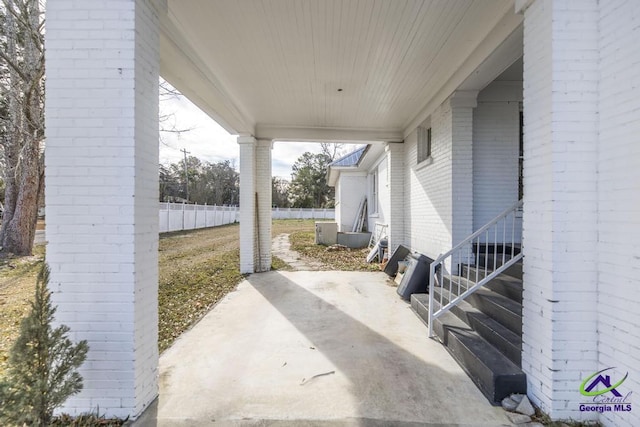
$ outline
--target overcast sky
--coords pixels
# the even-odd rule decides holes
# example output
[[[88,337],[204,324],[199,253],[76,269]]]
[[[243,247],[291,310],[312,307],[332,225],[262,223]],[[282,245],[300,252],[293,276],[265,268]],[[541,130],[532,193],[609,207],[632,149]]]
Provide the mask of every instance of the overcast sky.
[[[236,136],[231,135],[193,104],[185,96],[178,99],[163,99],[160,104],[161,115],[173,114],[172,121],[177,129],[191,129],[190,131],[179,134],[162,132],[160,148],[160,163],[165,164],[175,163],[182,160],[183,156],[181,151],[184,147],[190,154],[202,160],[214,163],[225,160],[235,161],[236,168],[238,167],[239,153],[239,147],[236,141]],[[273,161],[272,168],[272,175],[291,180],[291,167],[298,157],[307,151],[314,152],[320,152],[320,145],[315,143],[285,142],[275,142],[272,154]],[[170,127],[167,122],[164,127]]]

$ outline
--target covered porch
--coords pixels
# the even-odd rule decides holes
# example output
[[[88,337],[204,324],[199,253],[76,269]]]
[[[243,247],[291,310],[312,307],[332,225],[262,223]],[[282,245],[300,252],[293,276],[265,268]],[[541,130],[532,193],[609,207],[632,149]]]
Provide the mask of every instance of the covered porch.
[[[91,350],[82,371],[86,383],[83,392],[67,402],[66,412],[82,412],[98,407],[108,415],[138,417],[158,396],[157,304],[158,194],[158,79],[161,75],[237,138],[240,146],[240,270],[247,274],[271,270],[271,149],[273,141],[320,141],[386,144],[388,190],[399,198],[385,214],[392,246],[401,243],[435,258],[472,233],[480,217],[500,208],[482,204],[478,183],[494,176],[477,174],[478,127],[474,119],[483,110],[492,130],[501,127],[503,114],[517,121],[517,109],[495,110],[493,102],[520,102],[514,91],[490,90],[490,85],[523,57],[518,90],[523,90],[524,235],[523,368],[532,401],[556,418],[594,418],[577,410],[579,379],[608,365],[635,366],[639,358],[616,332],[609,339],[598,336],[599,321],[609,331],[616,322],[607,307],[634,309],[613,290],[601,305],[598,283],[604,277],[611,289],[628,289],[636,268],[626,261],[635,247],[618,245],[622,237],[613,205],[631,212],[628,194],[615,185],[620,174],[640,171],[622,154],[601,149],[601,140],[621,145],[611,122],[622,116],[628,125],[637,115],[620,115],[608,98],[627,93],[619,87],[621,70],[601,70],[610,60],[634,56],[622,42],[600,42],[620,28],[638,32],[631,22],[619,28],[627,10],[638,11],[631,1],[615,7],[608,3],[535,0],[439,1],[435,0],[247,1],[112,0],[107,2],[71,0],[47,3],[46,157],[47,253],[58,320],[70,326],[76,339],[88,339]],[[495,192],[518,198],[515,180]],[[321,299],[291,285],[292,290],[325,306]],[[493,167],[499,156],[483,155],[480,160]],[[600,352],[597,345],[603,338],[612,353]],[[489,133],[484,146],[495,147],[496,137]],[[368,326],[361,322],[354,329],[368,335]],[[267,279],[251,275],[247,286]],[[599,159],[623,161],[625,169]],[[586,314],[576,319],[571,310],[578,308]],[[634,111],[635,96],[623,112]],[[599,75],[607,76],[609,84],[599,84]],[[613,267],[618,276],[600,274]],[[610,225],[598,238],[600,224]],[[275,291],[259,284],[253,290]]]

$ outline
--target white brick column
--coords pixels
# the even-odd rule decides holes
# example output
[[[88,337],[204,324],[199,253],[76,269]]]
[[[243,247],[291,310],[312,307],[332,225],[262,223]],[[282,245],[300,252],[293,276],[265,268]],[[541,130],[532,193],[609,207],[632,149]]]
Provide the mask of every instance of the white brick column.
[[[237,140],[240,147],[240,159],[239,163],[240,171],[240,194],[239,198],[240,210],[240,272],[244,274],[254,273],[255,269],[256,239],[255,229],[256,219],[256,212],[255,208],[256,200],[256,172],[255,168],[256,148],[256,139],[250,136],[239,136]]]
[[[553,418],[572,419],[597,418],[594,412],[579,412],[579,403],[585,399],[579,392],[581,380],[598,369],[597,263],[596,254],[597,230],[597,181],[598,15],[598,0],[576,2],[557,0],[538,0],[529,3],[524,14],[524,188],[523,250],[524,256],[523,344],[522,367],[527,375],[529,397]]]
[[[46,174],[47,260],[51,269],[50,287],[57,309],[56,320],[70,326],[73,340],[88,339],[90,350],[80,372],[85,380],[82,392],[68,400],[62,410],[75,414],[99,409],[106,416],[137,417],[158,394],[157,305],[158,262],[158,88],[159,60],[158,13],[149,1],[120,0],[104,1],[69,0],[47,2],[46,25]]]
[[[452,144],[451,161],[452,221],[451,227],[452,233],[452,246],[454,246],[473,233],[473,119],[473,110],[477,105],[477,91],[457,91],[450,97],[449,101],[451,112],[451,132]]]
[[[244,274],[271,270],[271,213],[272,197],[271,174],[271,160],[272,140],[257,140],[251,136],[239,136],[237,141],[240,146],[240,271]]]
[[[640,87],[637,83],[637,77],[640,73],[640,51],[637,44],[640,39],[640,27],[637,23],[640,15],[640,1],[628,0],[622,2],[600,1],[599,32],[599,80],[598,119],[599,123],[598,172],[598,237],[597,247],[598,277],[598,332],[599,370],[614,366],[616,372],[611,374],[613,378],[628,372],[629,377],[618,391],[624,395],[633,390],[633,412],[605,412],[599,420],[606,426],[627,427],[640,426],[640,410],[637,393],[640,388],[640,375],[637,370],[640,364],[640,321],[638,279],[640,275],[640,146],[637,139],[640,134]]]
[[[404,165],[404,144],[394,143],[388,143],[385,148],[387,154],[390,204],[389,216],[386,220],[388,226],[389,252],[390,256],[398,246],[404,243],[404,218],[406,211],[406,207],[404,189],[405,186],[404,181],[405,170]]]
[[[259,249],[255,255],[255,272],[269,271],[271,268],[271,255],[272,195],[272,140],[258,140],[256,145],[255,168],[256,179],[255,183],[256,187],[255,190],[258,195],[258,209],[256,234],[257,238],[256,245],[259,245]]]

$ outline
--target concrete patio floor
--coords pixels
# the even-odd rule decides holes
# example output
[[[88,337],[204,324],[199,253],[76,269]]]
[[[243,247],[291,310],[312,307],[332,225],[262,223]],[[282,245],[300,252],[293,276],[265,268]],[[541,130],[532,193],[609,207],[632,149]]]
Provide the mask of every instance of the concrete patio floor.
[[[439,425],[510,425],[502,409],[491,406],[441,345],[427,338],[427,329],[387,283],[387,276],[381,273],[337,272],[274,272],[252,275],[227,296],[192,329],[183,335],[160,359],[160,396],[157,405],[157,426],[255,425],[294,426],[362,425],[387,426]]]

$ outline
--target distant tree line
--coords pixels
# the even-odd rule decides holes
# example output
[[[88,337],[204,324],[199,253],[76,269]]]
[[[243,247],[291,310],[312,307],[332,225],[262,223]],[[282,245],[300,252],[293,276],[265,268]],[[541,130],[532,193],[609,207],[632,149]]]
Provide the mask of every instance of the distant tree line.
[[[234,162],[229,160],[213,163],[202,161],[190,155],[186,160],[168,165],[160,165],[159,176],[159,200],[165,202],[192,203],[214,205],[239,205],[239,193],[240,179]],[[328,166],[337,156],[338,146],[323,144],[321,153],[305,152],[297,159],[292,168],[291,182],[279,177],[272,177],[272,206],[280,208],[334,208],[334,189],[328,186],[326,178]]]
[[[221,161],[216,163],[204,162],[193,156],[188,156],[185,162],[174,163],[167,166],[160,164],[159,179],[159,200],[163,202],[183,202],[213,205],[237,205],[239,198],[239,174],[235,168],[235,164],[229,160]]]

